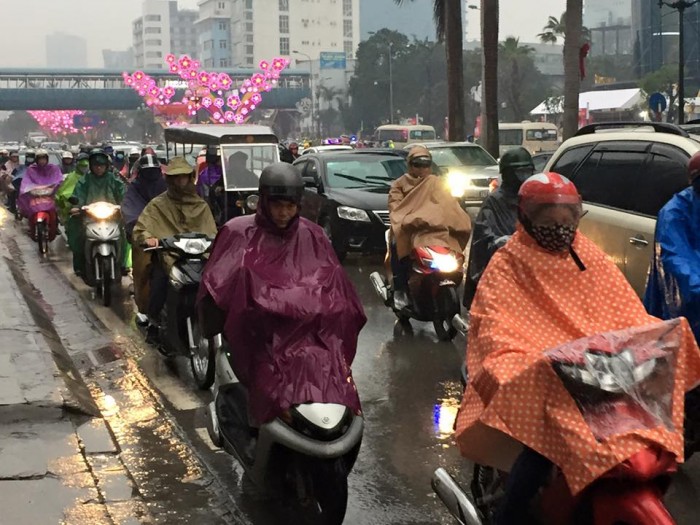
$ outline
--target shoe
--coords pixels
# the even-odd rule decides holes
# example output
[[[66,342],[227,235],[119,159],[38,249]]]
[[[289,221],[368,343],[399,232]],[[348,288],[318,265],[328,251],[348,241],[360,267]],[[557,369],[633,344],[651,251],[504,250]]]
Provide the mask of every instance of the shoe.
[[[410,303],[406,292],[402,290],[395,290],[393,298],[394,304],[394,308],[398,310],[403,310],[409,307]]]
[[[148,316],[144,314],[140,313],[136,313],[136,324],[139,326],[144,327],[148,326],[149,323]]]
[[[157,324],[150,323],[148,326],[145,340],[147,344],[155,346],[160,346],[159,328]]]

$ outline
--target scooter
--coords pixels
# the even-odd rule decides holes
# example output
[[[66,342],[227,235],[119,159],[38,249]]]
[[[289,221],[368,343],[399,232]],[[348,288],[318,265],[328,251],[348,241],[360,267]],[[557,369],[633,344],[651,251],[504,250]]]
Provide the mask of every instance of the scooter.
[[[144,247],[144,251],[155,251],[173,254],[176,259],[170,271],[166,303],[162,313],[159,329],[159,337],[165,356],[184,355],[189,357],[194,378],[198,387],[203,390],[209,389],[214,381],[216,351],[221,345],[221,336],[209,339],[202,336],[195,307],[197,294],[204,268],[213,240],[203,233],[186,233],[160,240],[158,248]],[[161,264],[161,261],[154,261],[154,264]]]
[[[464,254],[453,252],[449,249],[441,246],[429,246],[415,249],[412,254],[413,265],[408,284],[409,308],[397,309],[393,299],[394,292],[391,284],[390,257],[388,253],[385,262],[386,277],[375,271],[370,275],[370,279],[378,295],[386,305],[392,309],[402,324],[410,326],[410,318],[425,322],[432,322],[439,339],[443,341],[451,341],[458,333],[452,324],[452,319],[461,312],[457,289],[463,280]]]
[[[346,407],[338,404],[314,403],[296,405],[279,417],[256,428],[252,427],[248,418],[248,391],[240,382],[232,370],[225,345],[217,351],[216,378],[214,386],[214,401],[207,406],[207,429],[212,442],[236,458],[256,485],[278,494],[293,498],[301,504],[303,511],[317,523],[336,525],[343,523],[347,507],[348,493],[347,478],[355,463],[362,440],[364,419]]]
[[[605,474],[576,497],[572,496],[561,473],[556,468],[550,481],[541,491],[535,510],[541,523],[554,524],[572,523],[572,517],[576,515],[576,523],[596,525],[673,525],[675,522],[663,503],[663,496],[670,483],[670,476],[677,468],[676,456],[656,446],[650,445]],[[668,360],[644,351],[637,353],[631,348],[615,354],[588,349],[573,360],[571,352],[565,357],[563,353],[551,358],[552,367],[578,405],[595,435],[611,421],[638,421],[641,428],[659,423],[633,397],[624,394],[634,391],[643,391],[643,384],[654,382],[654,386],[667,384],[670,365]],[[496,511],[505,489],[508,474],[494,468],[475,464],[469,493],[443,468],[436,469],[431,480],[432,487],[454,518],[462,525],[486,525],[494,522]]]
[[[29,207],[31,210],[30,224],[34,224],[34,230],[31,235],[37,242],[39,257],[46,257],[48,253],[48,249],[51,224],[51,221],[56,221],[54,195],[57,189],[56,185],[37,187],[28,192],[30,196]]]
[[[107,307],[111,305],[113,283],[121,283],[122,239],[120,217],[120,206],[106,202],[100,201],[82,207],[81,211],[85,219],[86,245],[86,281],[94,287],[94,295],[101,298],[103,305]]]

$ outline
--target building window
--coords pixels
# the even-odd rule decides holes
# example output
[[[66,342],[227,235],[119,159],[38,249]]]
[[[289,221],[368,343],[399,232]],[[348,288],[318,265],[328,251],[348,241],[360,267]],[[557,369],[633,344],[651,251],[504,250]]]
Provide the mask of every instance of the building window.
[[[229,66],[228,61],[227,59],[220,59],[219,62],[219,67],[227,67]]]
[[[254,41],[254,35],[250,34],[247,34],[246,37],[246,42],[252,44]]]
[[[146,58],[161,58],[162,56],[162,52],[156,51],[147,51],[145,54]]]
[[[152,22],[160,22],[161,20],[161,16],[159,15],[146,15],[145,17],[145,21]]]
[[[290,39],[287,37],[281,37],[280,40],[280,54],[283,55],[288,55],[290,54],[289,49],[290,43]]]
[[[226,3],[224,2],[218,2],[218,8],[221,9],[225,9],[226,7]]]
[[[279,11],[284,12],[285,12],[289,11],[289,0],[279,0]]]
[[[353,42],[351,41],[347,41],[347,39],[344,43],[344,51],[348,59],[349,58],[353,58],[354,50]]]
[[[225,22],[219,22],[219,30],[224,31],[228,30],[227,29],[227,23]]]
[[[246,32],[251,33],[253,32],[253,23],[251,22],[246,22]]]
[[[280,15],[279,20],[279,32],[284,34],[289,33],[289,16],[287,15]]]
[[[246,54],[249,55],[253,55],[254,51],[254,46],[252,45],[247,45],[246,48]]]
[[[350,20],[344,20],[343,25],[343,31],[344,37],[351,37],[353,36],[353,32],[352,21]]]
[[[352,0],[343,0],[343,15],[346,17],[352,17],[353,12],[352,5]]]
[[[246,65],[252,66],[254,63],[254,58],[249,56],[249,57],[246,58]]]
[[[220,40],[219,43],[219,48],[222,49],[227,49],[228,45],[226,40]]]
[[[253,0],[246,0],[246,9],[251,10],[253,9]]]
[[[253,19],[253,14],[251,11],[247,11],[245,15],[245,19],[248,21],[252,21]]]
[[[158,39],[148,39],[145,41],[145,45],[152,46],[161,46],[162,44],[162,40]]]
[[[161,28],[157,27],[146,27],[144,33],[147,34],[161,34]]]

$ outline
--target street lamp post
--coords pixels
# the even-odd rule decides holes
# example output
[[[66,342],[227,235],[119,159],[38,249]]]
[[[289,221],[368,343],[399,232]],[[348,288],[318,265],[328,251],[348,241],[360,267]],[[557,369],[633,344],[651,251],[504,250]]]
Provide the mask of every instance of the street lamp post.
[[[685,69],[684,30],[684,18],[685,10],[697,4],[700,0],[694,0],[690,1],[686,0],[672,1],[658,0],[659,8],[667,6],[678,11],[679,15],[679,68],[678,91],[678,102],[679,106],[678,119],[678,124],[684,124],[684,115],[685,95],[684,91]]]
[[[313,66],[311,56],[307,54],[300,52],[297,50],[293,50],[292,53],[306,57],[308,59],[309,67],[309,85],[311,92],[311,127],[312,133],[314,132],[316,123],[315,122],[315,97],[313,81]],[[297,62],[301,62],[298,59]]]

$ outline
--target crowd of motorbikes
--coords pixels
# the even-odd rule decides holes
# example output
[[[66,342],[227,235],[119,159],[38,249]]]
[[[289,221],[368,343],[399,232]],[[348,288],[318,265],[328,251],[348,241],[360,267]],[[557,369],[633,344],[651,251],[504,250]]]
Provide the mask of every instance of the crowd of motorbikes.
[[[298,405],[280,417],[258,427],[251,425],[248,415],[248,392],[235,375],[228,358],[231,348],[221,335],[205,338],[196,311],[196,296],[213,239],[203,234],[191,233],[160,239],[157,247],[148,250],[176,257],[169,273],[166,305],[160,327],[160,341],[167,355],[188,357],[198,389],[212,389],[213,397],[207,408],[207,428],[212,442],[236,458],[253,481],[295,499],[316,523],[343,523],[348,499],[347,478],[358,456],[364,428],[363,418],[343,405],[316,403]],[[537,504],[544,523],[556,523],[561,506],[573,507],[580,523],[610,524],[674,524],[661,499],[676,465],[676,457],[652,447],[627,460],[596,483],[583,499],[569,500],[564,480],[555,476],[542,492]],[[412,319],[433,324],[439,339],[449,341],[468,326],[459,318],[460,302],[457,291],[463,280],[464,255],[440,246],[424,246],[413,249],[408,293],[410,305],[399,308],[395,303],[388,255],[385,276],[376,271],[369,277],[381,301],[394,312],[401,324],[408,325]],[[630,368],[620,353],[602,357],[592,375],[584,362],[574,363],[561,359],[552,361],[571,394],[581,404],[612,402],[614,417],[643,418],[648,416],[622,394],[638,388],[664,372],[665,360],[650,358],[629,374],[619,373]],[[119,205],[96,201],[80,208],[86,235],[87,274],[98,298],[108,307],[115,287],[121,283],[122,233]],[[435,471],[432,487],[458,522],[467,525],[481,525],[493,521],[494,509],[507,484],[507,474],[491,467],[476,464],[469,493],[461,488],[443,468]],[[32,188],[29,198],[31,233],[41,257],[49,255],[50,222],[56,218],[52,203],[58,184]],[[8,175],[16,194],[20,192],[22,170],[18,166]],[[8,206],[22,220],[10,191]]]

